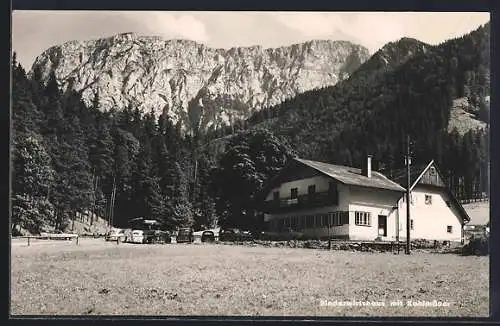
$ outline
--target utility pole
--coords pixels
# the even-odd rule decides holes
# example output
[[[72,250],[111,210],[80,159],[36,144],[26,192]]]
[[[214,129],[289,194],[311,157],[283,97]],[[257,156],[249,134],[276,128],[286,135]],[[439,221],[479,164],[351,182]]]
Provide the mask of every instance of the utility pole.
[[[87,224],[89,221],[89,216],[91,220],[91,217],[93,213],[93,209],[95,198],[95,168],[93,168],[92,173],[92,187],[91,202],[87,217]],[[91,224],[92,226],[92,223]]]
[[[397,250],[398,256],[400,253],[400,236],[399,232],[400,228],[399,209],[399,207],[398,206],[396,213],[397,211],[396,220],[396,234]],[[399,203],[396,204],[399,206]]]
[[[90,219],[90,225],[93,225],[94,219],[94,215],[98,216],[97,215],[95,211],[96,211],[97,191],[98,187],[99,178],[97,175],[95,179],[95,184],[92,186],[94,187],[93,192],[93,197],[91,214]]]
[[[410,154],[410,137],[408,133],[407,138],[407,151],[406,155],[407,175],[407,187],[406,192],[407,206],[406,204],[407,209],[406,234],[406,247],[405,252],[407,255],[410,254],[410,228],[411,224],[410,213],[410,200],[411,194],[410,189],[411,185],[410,174],[411,159]]]
[[[113,226],[114,214],[114,208],[116,193],[116,174],[113,179],[113,188],[111,197],[110,214],[111,226]]]
[[[107,213],[108,229],[112,228],[111,227],[111,207],[112,197],[112,193],[110,193],[109,201],[107,207]]]
[[[331,227],[330,222],[330,214],[327,214],[327,221],[328,237],[328,250],[331,250],[331,242],[330,227]]]
[[[198,161],[198,160],[196,156],[196,152],[195,154],[195,164],[194,169],[193,184],[191,196],[191,200],[194,204],[194,202],[196,198],[197,179]]]

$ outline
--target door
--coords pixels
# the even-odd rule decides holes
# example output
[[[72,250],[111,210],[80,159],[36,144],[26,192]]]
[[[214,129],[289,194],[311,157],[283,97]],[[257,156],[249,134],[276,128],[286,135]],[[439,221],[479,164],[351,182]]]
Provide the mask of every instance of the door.
[[[381,215],[379,215],[378,218],[378,235],[381,236],[387,236],[387,216]]]

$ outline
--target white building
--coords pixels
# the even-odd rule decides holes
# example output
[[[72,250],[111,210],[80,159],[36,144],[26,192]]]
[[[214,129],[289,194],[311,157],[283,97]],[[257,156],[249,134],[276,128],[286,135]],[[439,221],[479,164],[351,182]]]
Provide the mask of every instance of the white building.
[[[398,234],[401,241],[406,239],[406,219],[405,182],[394,181],[371,169],[371,159],[369,156],[363,169],[341,166],[295,158],[273,178],[261,194],[263,203],[262,208],[271,231],[286,232],[290,230],[299,231],[309,238],[325,238],[330,237],[339,239],[396,241]],[[444,184],[442,177],[434,163],[430,162],[427,166],[420,168],[412,168],[412,203],[410,207],[411,226],[410,238],[446,241],[461,241],[463,233],[463,226],[469,218],[461,206]]]

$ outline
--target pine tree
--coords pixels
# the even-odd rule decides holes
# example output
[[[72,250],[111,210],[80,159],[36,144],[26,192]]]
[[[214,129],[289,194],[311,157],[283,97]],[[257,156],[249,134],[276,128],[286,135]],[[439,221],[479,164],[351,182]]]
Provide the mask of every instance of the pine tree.
[[[256,194],[270,177],[275,175],[286,163],[292,154],[291,150],[282,144],[269,132],[261,130],[244,132],[230,140],[226,151],[222,156],[217,167],[213,172],[212,178],[213,182],[212,186],[215,194],[217,211],[224,226],[237,226],[251,228],[256,226],[255,205],[254,199]]]

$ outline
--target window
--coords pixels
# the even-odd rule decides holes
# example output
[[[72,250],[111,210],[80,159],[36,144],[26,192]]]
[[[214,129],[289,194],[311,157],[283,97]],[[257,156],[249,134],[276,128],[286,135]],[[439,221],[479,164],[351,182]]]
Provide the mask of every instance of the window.
[[[314,226],[314,215],[307,215],[306,218],[306,223],[305,227],[308,228],[313,228]]]
[[[277,223],[277,230],[282,230],[284,227],[284,219],[279,219]]]
[[[308,186],[308,195],[307,199],[311,202],[313,202],[315,198],[316,188],[316,186],[315,185],[312,185]]]
[[[344,211],[340,211],[336,212],[333,212],[329,213],[330,225],[331,226],[338,226],[346,224],[349,224],[349,213]]]
[[[291,221],[290,216],[289,218],[288,216],[284,218],[284,226],[285,228],[289,228],[290,227],[290,223]]]
[[[318,227],[323,227],[323,218],[322,214],[317,214],[315,220],[315,226]]]
[[[271,228],[274,232],[274,230],[278,230],[278,221],[276,218],[274,221],[273,219],[270,223]]]
[[[329,222],[330,226],[335,226],[336,224],[336,216],[337,212],[331,212],[333,213],[329,213]]]
[[[410,221],[410,230],[414,230],[414,221],[412,218]]]
[[[299,221],[299,225],[300,229],[304,229],[306,226],[306,216],[302,216],[304,215],[298,217]]]
[[[333,202],[333,204],[338,205],[338,194],[337,183],[333,181],[329,182],[329,188],[328,193]]]
[[[336,213],[332,212],[328,214],[328,223],[330,227],[333,226],[334,226],[334,214]]]
[[[452,226],[448,225],[447,228],[447,233],[453,233],[453,231]]]
[[[436,171],[435,167],[431,167],[429,170],[429,174],[430,176],[434,176],[436,175]]]
[[[356,211],[355,214],[355,224],[361,226],[370,226],[371,224],[371,213],[369,212],[362,212]]]
[[[426,193],[425,198],[425,204],[428,205],[432,205],[432,195],[427,195]]]
[[[342,224],[349,224],[349,213],[348,211],[344,211],[343,213],[342,211]]]
[[[334,222],[333,224],[337,226],[340,225],[342,225],[342,215],[341,213],[343,212],[336,212],[334,216]]]
[[[292,188],[291,191],[291,199],[297,199],[298,197],[298,188]]]
[[[322,214],[321,217],[322,223],[322,227],[328,227],[329,223],[328,222],[328,216],[329,218],[328,214]]]

